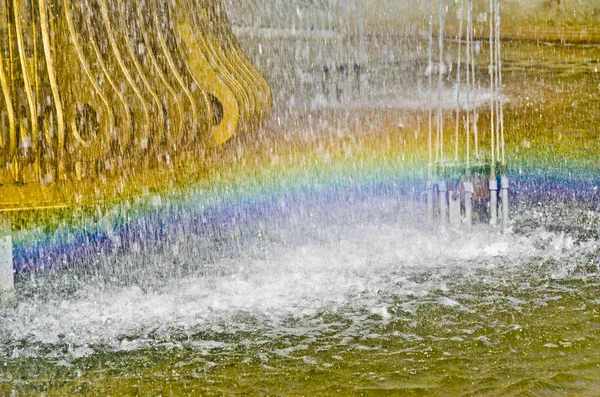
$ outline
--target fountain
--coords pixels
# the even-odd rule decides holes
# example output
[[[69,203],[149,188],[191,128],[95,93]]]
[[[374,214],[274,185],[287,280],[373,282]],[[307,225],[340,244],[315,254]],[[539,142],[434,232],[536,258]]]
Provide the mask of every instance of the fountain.
[[[204,151],[223,144],[236,136],[256,129],[267,119],[271,108],[270,88],[240,50],[219,1],[181,0],[171,5],[155,1],[124,4],[114,0],[93,0],[84,4],[55,0],[23,1],[7,0],[0,3],[0,26],[5,33],[0,41],[0,81],[2,90],[0,144],[0,159],[4,165],[0,170],[0,213],[31,213],[33,218],[42,211],[93,205],[101,200],[118,202],[153,189],[161,189],[187,174],[198,171]],[[0,262],[0,291],[12,289],[12,253],[9,215],[2,215]]]
[[[598,72],[600,56],[595,9],[575,0],[547,1],[488,0],[244,1],[174,1],[20,1],[0,1],[0,26],[13,36],[0,35],[3,78],[0,96],[0,157],[5,165],[0,172],[0,285],[14,296],[0,306],[0,395],[214,395],[264,394],[281,395],[528,395],[594,395],[600,388],[598,315],[600,275],[600,197]],[[91,147],[98,138],[111,140],[110,148],[98,156]],[[61,128],[65,133],[64,169],[56,150]],[[58,77],[66,64],[76,79],[50,78],[49,63]],[[38,140],[30,142],[33,112],[37,112]],[[23,82],[25,73],[35,82],[29,95]],[[58,53],[56,43],[79,43]],[[63,106],[60,124],[56,97]],[[17,162],[9,156],[13,144]]]
[[[430,97],[428,112],[428,149],[429,157],[427,191],[428,212],[427,217],[431,224],[434,219],[434,190],[437,189],[437,200],[439,207],[439,223],[446,224],[450,218],[451,226],[458,227],[461,223],[461,199],[464,207],[464,222],[467,226],[472,224],[473,175],[483,176],[490,181],[486,194],[489,199],[489,218],[492,225],[498,225],[498,183],[497,168],[501,169],[501,209],[502,223],[506,228],[509,222],[508,181],[506,170],[505,142],[500,35],[500,8],[498,0],[490,0],[489,5],[478,10],[473,8],[473,0],[457,2],[458,31],[456,35],[457,51],[455,59],[456,71],[454,83],[456,87],[456,105],[454,115],[454,129],[453,149],[450,155],[444,151],[444,143],[449,140],[444,137],[444,113],[442,99],[446,62],[444,50],[445,46],[445,25],[448,9],[443,1],[439,1],[436,16],[432,1],[429,18],[428,73],[428,88]],[[488,132],[489,154],[485,154],[479,144],[481,128],[478,124],[477,106],[469,106],[475,84],[475,67],[474,40],[476,29],[473,20],[475,13],[487,15],[489,30],[488,38],[489,48],[489,111],[490,126]],[[465,86],[467,102],[465,111],[461,113],[461,85]],[[437,59],[434,59],[434,30],[438,31],[438,48]],[[437,71],[437,99],[434,100],[434,90],[433,75]],[[466,55],[466,62],[462,58],[463,44]],[[475,151],[471,150],[471,140],[475,141]],[[461,71],[467,71],[463,81]],[[436,106],[434,118],[434,101]]]
[[[151,16],[143,16],[137,4],[121,16],[111,13],[112,3],[96,0],[89,12],[97,12],[103,23],[98,27],[86,21],[86,12],[66,3],[62,13],[52,13],[44,0],[28,5],[6,2],[3,8],[8,31],[15,33],[3,42],[13,69],[0,70],[4,89],[4,119],[9,121],[3,134],[6,169],[2,177],[7,181],[0,209],[13,211],[40,210],[90,204],[111,196],[116,202],[132,195],[145,195],[158,185],[168,185],[201,164],[193,162],[196,154],[262,124],[271,108],[271,91],[264,79],[251,67],[238,46],[234,34],[273,88],[276,114],[287,114],[294,120],[317,109],[355,109],[372,106],[368,98],[381,91],[379,54],[367,51],[364,4],[357,0],[349,2],[322,1],[303,6],[287,1],[225,4],[233,25],[218,2],[187,2],[163,8],[153,3]],[[489,202],[486,215],[492,225],[498,224],[498,192],[500,196],[502,225],[508,226],[508,182],[505,158],[499,12],[499,0],[475,6],[473,0],[458,1],[451,9],[442,0],[430,4],[428,30],[414,41],[419,47],[426,39],[428,49],[425,70],[425,104],[416,105],[426,110],[428,158],[426,192],[428,221],[456,227],[473,224],[473,200]],[[489,131],[480,124],[482,81],[476,78],[475,49],[482,41],[487,23],[489,50]],[[12,289],[12,250],[4,249],[2,279],[6,289]],[[74,42],[72,53],[55,56],[56,50],[68,40]],[[88,83],[88,91],[74,90],[66,83],[71,80]],[[456,45],[450,50],[446,37],[449,28],[455,28]],[[408,62],[422,63],[422,52],[412,49]],[[42,91],[47,93],[47,104],[39,104]],[[201,11],[188,15],[180,10],[197,8]],[[456,13],[455,23],[446,25],[451,13]],[[156,37],[148,31],[160,24]],[[476,21],[473,16],[486,14],[486,18]],[[480,187],[483,180],[489,180],[489,186]],[[501,173],[499,190],[496,168]],[[445,131],[454,126],[453,136]],[[27,62],[38,65],[31,70]],[[444,149],[453,144],[450,154]]]
[[[508,226],[508,181],[506,172],[500,35],[500,6],[497,0],[488,3],[465,0],[448,5],[443,1],[430,1],[428,33],[422,32],[428,41],[426,74],[429,80],[423,89],[427,91],[429,164],[427,188],[429,222],[434,223],[434,213],[439,215],[439,223],[449,223],[455,227],[472,224],[473,175],[479,184],[482,177],[487,180],[484,196],[474,199],[490,201],[488,218],[493,225]],[[363,1],[323,1],[300,6],[295,1],[226,3],[235,31],[249,55],[272,83],[277,106],[297,114],[321,107],[359,108],[372,106],[367,98],[370,92],[382,93],[381,86],[389,76],[372,78],[367,75],[381,67],[379,53],[368,54],[365,45],[365,17]],[[476,81],[475,49],[484,39],[489,43],[489,79],[487,83],[490,121],[489,131],[481,123],[478,113],[483,112],[481,100],[475,100],[485,82]],[[454,108],[453,136],[444,136],[450,106]],[[449,35],[455,39],[454,53],[445,50]],[[448,14],[452,14],[453,26],[445,27]],[[455,98],[448,99],[448,86],[455,90]],[[498,202],[501,207],[501,222],[498,222]],[[417,49],[404,50],[409,53],[421,54]],[[449,144],[453,146],[449,154],[443,147]],[[484,148],[479,142],[485,141],[489,148]],[[449,73],[447,68],[453,68],[457,72]],[[402,75],[402,70],[396,70],[395,75]],[[499,190],[497,178],[502,182]]]

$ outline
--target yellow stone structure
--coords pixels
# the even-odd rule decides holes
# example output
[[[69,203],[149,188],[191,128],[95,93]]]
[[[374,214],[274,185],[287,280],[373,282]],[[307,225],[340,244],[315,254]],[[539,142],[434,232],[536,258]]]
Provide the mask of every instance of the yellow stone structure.
[[[146,189],[165,182],[174,173],[197,166],[204,150],[223,144],[235,136],[252,130],[265,121],[271,111],[271,92],[267,83],[241,51],[219,0],[85,0],[0,0],[0,211],[53,207],[119,195],[128,189]]]

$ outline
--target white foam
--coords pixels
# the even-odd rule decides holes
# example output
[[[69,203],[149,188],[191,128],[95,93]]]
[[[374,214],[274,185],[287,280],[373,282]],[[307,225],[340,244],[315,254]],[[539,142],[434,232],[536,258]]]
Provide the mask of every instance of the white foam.
[[[107,345],[118,350],[138,349],[168,337],[175,330],[190,334],[202,329],[223,332],[224,328],[277,334],[302,335],[335,325],[309,320],[325,313],[341,315],[357,324],[367,321],[364,312],[373,315],[369,321],[389,321],[414,312],[419,305],[433,300],[448,310],[464,310],[474,299],[464,292],[473,284],[500,285],[520,272],[528,273],[527,264],[540,258],[558,259],[558,267],[549,270],[548,276],[568,277],[570,267],[560,265],[560,261],[583,248],[563,234],[541,232],[527,236],[505,235],[493,229],[481,229],[461,235],[432,232],[417,218],[354,220],[341,210],[337,217],[330,215],[288,220],[277,224],[270,230],[272,242],[257,240],[251,243],[254,247],[240,256],[228,251],[222,252],[222,258],[211,264],[197,264],[203,273],[158,281],[146,290],[137,286],[119,287],[106,283],[86,283],[71,297],[23,298],[17,308],[0,310],[0,342],[5,344],[24,339],[45,344],[68,344],[74,347],[73,356],[90,354],[92,345]],[[173,255],[170,251],[154,258],[159,266]],[[223,348],[220,342],[207,342],[201,349]],[[505,304],[516,306],[523,304],[522,298],[510,298]],[[199,244],[195,239],[177,241],[180,246]],[[135,260],[133,252],[130,257],[114,257],[112,261]],[[301,321],[292,326],[286,325],[291,318]],[[379,208],[395,208],[383,201]],[[21,355],[28,352],[15,349],[12,354]]]

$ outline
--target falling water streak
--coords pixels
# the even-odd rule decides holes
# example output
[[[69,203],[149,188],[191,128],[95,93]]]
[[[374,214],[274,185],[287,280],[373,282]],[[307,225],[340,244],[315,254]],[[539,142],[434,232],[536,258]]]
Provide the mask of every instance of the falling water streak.
[[[350,18],[351,10],[348,2],[340,2],[341,8],[341,25],[343,30],[345,27],[344,38],[345,41],[341,47],[344,52],[340,58],[342,61],[342,63],[347,63],[347,57],[351,49],[350,44],[350,39],[349,35],[350,35],[349,29],[350,25]]]
[[[439,0],[439,33],[438,37],[439,51],[438,80],[438,91],[437,124],[438,128],[437,132],[438,142],[438,161],[441,163],[444,159],[444,150],[443,145],[444,141],[443,130],[443,115],[442,102],[443,80],[444,54],[444,29],[445,23],[444,0]]]
[[[465,128],[466,136],[466,161],[467,169],[470,165],[470,109],[471,103],[470,92],[472,88],[470,78],[471,49],[472,45],[472,29],[471,0],[468,1],[467,18],[466,41],[466,97],[467,95],[466,102]],[[462,5],[464,6],[464,0]]]
[[[495,123],[496,161],[500,162],[500,126],[499,119],[500,121],[499,108],[500,99],[499,92],[499,80],[498,76],[499,72],[498,60],[499,56],[499,40],[497,40],[498,26],[498,4],[496,0],[494,0],[494,61],[495,65],[494,72],[495,87],[494,88],[494,97],[493,97],[495,109]]]
[[[348,8],[347,17],[347,22],[349,25],[349,32],[347,35],[348,39],[347,48],[347,53],[348,59],[347,61],[349,70],[348,73],[351,73],[352,66],[352,62],[357,59],[354,53],[354,41],[357,37],[356,24],[352,22],[355,18],[359,18],[356,2],[352,2]],[[350,78],[347,79],[350,81]]]
[[[433,144],[432,140],[433,136],[433,109],[432,105],[433,99],[433,2],[430,2],[429,31],[428,60],[428,84],[429,94],[428,109],[429,113],[428,118],[428,148],[429,152],[428,177],[430,181],[433,179]]]
[[[473,24],[473,0],[469,0],[469,8],[471,27],[471,39],[472,43],[471,48],[471,69],[472,87],[474,91],[476,86],[475,69],[475,58],[474,45],[473,41],[475,37],[475,30]],[[473,106],[473,120],[472,118],[473,127],[475,154],[476,159],[479,159],[480,155],[479,150],[478,124],[478,119],[477,106]]]
[[[456,115],[455,138],[455,162],[458,162],[459,158],[459,135],[460,113],[460,85],[461,81],[462,43],[463,19],[464,4],[464,0],[462,0],[461,5],[459,11],[459,28],[457,36],[458,49],[457,64],[457,70],[456,93]]]
[[[494,135],[495,131],[495,119],[494,115],[495,111],[495,102],[494,98],[495,94],[495,77],[494,60],[495,56],[494,45],[494,9],[493,0],[489,0],[489,40],[490,62],[489,66],[490,84],[490,94],[491,98],[490,103],[490,129],[491,151],[491,165],[492,169],[491,174],[492,179],[495,175],[495,139]]]
[[[503,109],[502,63],[501,56],[500,38],[501,28],[500,5],[500,0],[495,0],[496,4],[496,42],[497,64],[497,80],[498,84],[497,91],[498,96],[499,116],[498,122],[500,131],[501,153],[501,160],[503,167],[506,163],[505,158],[505,139],[504,132]]]
[[[357,3],[359,6],[359,15],[360,15],[358,27],[359,41],[359,56],[360,64],[362,65],[366,64],[367,58],[366,52],[365,33],[365,6],[363,1],[358,1]],[[360,76],[359,77],[359,83],[361,83]]]

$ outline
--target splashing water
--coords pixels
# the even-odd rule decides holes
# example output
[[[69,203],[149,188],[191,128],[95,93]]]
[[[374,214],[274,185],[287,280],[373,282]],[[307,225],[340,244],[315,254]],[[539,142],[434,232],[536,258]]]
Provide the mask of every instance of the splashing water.
[[[217,238],[207,233],[180,235],[161,248],[105,255],[92,273],[46,275],[43,284],[36,278],[20,280],[21,301],[18,307],[0,309],[2,355],[16,362],[34,357],[72,367],[83,360],[94,360],[97,355],[129,354],[145,354],[163,350],[161,362],[225,370],[241,357],[256,358],[277,378],[285,372],[290,360],[301,360],[304,366],[327,369],[339,361],[350,368],[360,367],[361,357],[373,357],[373,364],[390,365],[394,356],[404,364],[403,373],[423,382],[429,365],[437,375],[449,359],[474,383],[483,382],[464,363],[473,362],[488,376],[493,369],[462,350],[468,347],[505,360],[517,350],[554,353],[599,344],[594,326],[579,333],[568,328],[597,314],[598,261],[600,242],[597,238],[580,239],[575,232],[548,231],[541,212],[558,211],[574,220],[582,214],[557,202],[533,212],[527,208],[515,218],[514,231],[505,234],[482,226],[468,233],[444,229],[433,231],[422,224],[424,210],[422,203],[374,196],[365,199],[353,198],[309,207],[290,208],[282,217],[261,217]],[[129,267],[143,263],[143,283],[129,282],[113,270],[115,266]],[[545,329],[548,314],[556,327],[555,311],[564,315],[565,330]],[[588,354],[574,359],[570,365],[599,364]],[[394,364],[388,372],[378,370],[382,384],[392,384]],[[592,366],[577,375],[590,388]],[[517,374],[521,377],[532,368],[526,359]],[[199,253],[210,246],[212,257]],[[506,385],[500,376],[494,381]]]
[[[433,305],[458,311],[475,312],[482,301],[493,302],[497,310],[515,310],[532,303],[521,296],[535,290],[539,306],[554,296],[544,297],[553,284],[597,275],[592,267],[583,273],[579,263],[598,249],[598,240],[575,244],[573,236],[540,230],[522,234],[504,234],[485,228],[472,233],[443,230],[432,234],[430,229],[421,225],[422,209],[418,204],[400,203],[396,200],[380,198],[346,205],[341,209],[317,208],[305,218],[297,212],[277,220],[265,220],[241,227],[234,234],[217,242],[206,235],[180,236],[164,248],[144,253],[131,252],[104,257],[94,275],[59,275],[44,289],[31,280],[37,290],[31,297],[24,297],[17,309],[2,309],[2,340],[5,355],[32,354],[33,346],[66,343],[74,348],[105,345],[117,350],[150,345],[171,337],[175,330],[191,336],[200,330],[219,328],[227,324],[228,332],[247,331],[277,335],[312,334],[311,321],[326,314],[358,319],[369,312],[384,322],[416,314],[422,306]],[[145,285],[120,285],[122,281],[99,276],[103,268],[143,262]],[[211,247],[217,253],[209,260],[195,253],[198,247]],[[180,270],[183,277],[165,277],[165,269]],[[14,347],[20,340],[32,345],[23,350]],[[502,290],[515,288],[511,295],[503,296]],[[297,327],[284,326],[290,320],[297,321]],[[69,296],[59,293],[67,284]],[[29,290],[25,279],[21,290]],[[240,241],[236,234],[249,236]],[[502,329],[512,324],[497,324]]]

